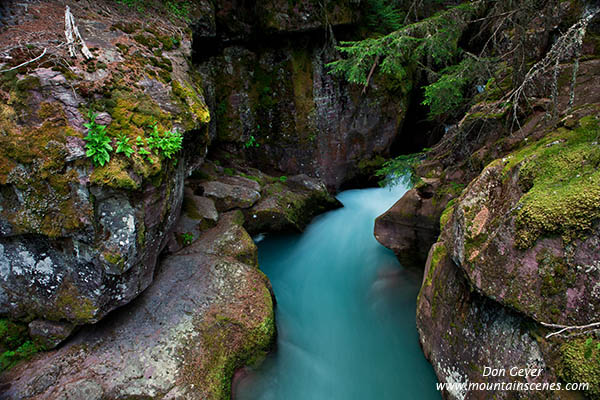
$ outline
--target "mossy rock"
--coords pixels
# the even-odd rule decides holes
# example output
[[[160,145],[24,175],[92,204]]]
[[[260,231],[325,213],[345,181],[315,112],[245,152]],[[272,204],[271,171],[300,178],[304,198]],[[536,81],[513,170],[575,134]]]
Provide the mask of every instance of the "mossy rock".
[[[593,116],[588,116],[581,119],[578,127],[572,130],[562,128],[548,135],[540,141],[526,147],[510,156],[504,170],[519,165],[519,177],[521,186],[526,191],[519,202],[518,210],[516,214],[517,244],[520,248],[529,248],[542,235],[561,235],[565,242],[571,242],[576,239],[583,238],[590,233],[592,226],[600,217],[600,146],[598,142],[600,131],[597,119]]]
[[[586,338],[576,338],[568,340],[560,346],[560,359],[561,365],[559,371],[559,376],[567,382],[582,383],[589,383],[590,387],[585,396],[590,399],[595,399],[600,397],[600,351],[596,346],[597,342],[592,339],[592,346],[586,345]]]

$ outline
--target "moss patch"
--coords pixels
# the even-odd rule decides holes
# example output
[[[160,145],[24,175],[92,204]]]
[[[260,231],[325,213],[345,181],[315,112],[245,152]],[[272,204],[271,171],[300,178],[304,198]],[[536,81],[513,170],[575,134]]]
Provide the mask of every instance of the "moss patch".
[[[456,197],[455,199],[450,200],[446,206],[440,218],[440,232],[442,232],[449,221],[454,211],[456,201]]]
[[[54,301],[56,305],[56,314],[47,317],[50,319],[55,320],[67,319],[77,324],[88,323],[93,320],[97,313],[98,309],[94,305],[90,299],[82,296],[75,285],[70,280],[65,279],[62,284]]]
[[[446,258],[448,254],[447,248],[443,242],[439,242],[434,245],[434,249],[432,253],[429,270],[425,279],[424,286],[430,286],[433,281],[433,277],[436,269],[442,260]]]
[[[561,367],[558,371],[559,376],[567,382],[584,382],[589,383],[590,388],[587,392],[589,398],[600,398],[600,352],[594,344],[590,357],[585,357],[586,349],[586,338],[573,339],[561,345],[560,349],[561,361]]]
[[[598,140],[600,133],[597,119],[593,116],[588,116],[581,119],[577,128],[573,130],[561,128],[536,143],[526,147],[511,156],[504,170],[519,165],[520,186],[527,191],[521,198],[516,214],[517,246],[524,249],[532,246],[541,235],[561,235],[566,242],[570,242],[577,238],[582,238],[589,233],[594,223],[600,216],[600,146]]]
[[[197,329],[200,333],[192,342],[186,346],[184,357],[185,361],[183,378],[188,384],[192,384],[201,391],[205,398],[218,399],[229,399],[231,395],[231,380],[236,369],[246,365],[250,365],[264,358],[274,339],[275,329],[272,298],[269,291],[265,285],[264,276],[259,270],[254,270],[253,274],[258,274],[264,278],[254,278],[252,284],[249,288],[249,297],[253,297],[252,304],[252,315],[240,315],[234,306],[215,307],[203,321],[199,322]]]

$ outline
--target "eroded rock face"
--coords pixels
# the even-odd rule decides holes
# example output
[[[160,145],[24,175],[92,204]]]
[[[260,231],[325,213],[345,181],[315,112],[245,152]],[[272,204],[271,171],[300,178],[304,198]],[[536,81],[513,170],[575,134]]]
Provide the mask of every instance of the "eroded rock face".
[[[11,73],[0,84],[3,100],[0,108],[0,314],[11,319],[60,321],[75,325],[96,322],[112,310],[131,301],[151,283],[157,259],[180,212],[186,169],[203,159],[208,141],[206,126],[209,116],[201,94],[195,89],[188,68],[191,37],[183,35],[174,42],[160,23],[149,32],[133,22],[116,20],[73,5],[72,9],[81,32],[94,54],[94,59],[84,64],[80,58],[71,60],[72,68],[38,68],[35,63]],[[84,138],[88,131],[84,124],[91,122],[86,110],[91,108],[97,111],[96,124],[105,126],[113,148],[117,148],[117,137],[126,137],[135,152],[130,157],[111,151],[111,160],[102,166],[93,164],[86,154]],[[169,159],[154,151],[143,157],[141,148],[149,149],[153,123],[160,134],[168,130],[186,131],[186,158],[180,153]],[[31,5],[30,15],[26,14],[17,23],[24,31],[37,24],[31,15],[41,13],[46,19],[48,34],[64,34],[64,3],[51,1]],[[68,56],[64,47],[48,47],[48,53],[58,58]],[[5,44],[11,34],[2,30],[0,38]]]
[[[301,232],[315,216],[324,212],[341,206],[338,200],[330,195],[322,182],[304,175],[291,176],[285,182],[277,181],[268,184],[263,187],[261,192],[263,197],[256,205],[245,211],[246,219],[246,228],[252,234],[264,232]]]
[[[198,68],[204,78],[204,90],[213,118],[210,127],[211,137],[265,171],[275,170],[290,175],[305,174],[322,179],[330,190],[339,189],[342,184],[360,176],[359,163],[379,155],[386,155],[402,123],[408,104],[408,95],[399,82],[374,78],[365,94],[362,87],[350,85],[331,75],[326,65],[338,57],[325,37],[321,6],[310,0],[293,4],[277,0],[256,5],[258,18],[231,18],[241,25],[234,29],[245,33],[234,45],[221,38],[222,53],[215,55],[203,55],[201,48],[196,49],[201,62]],[[358,8],[355,2],[336,2],[326,6],[329,23],[335,26],[351,23]],[[235,9],[217,7],[217,15],[228,16],[236,15]],[[253,37],[249,32],[262,32],[258,40],[246,42]],[[266,14],[270,16],[267,22],[261,17]]]
[[[580,119],[579,126],[571,130],[563,128],[549,134],[540,141],[491,164],[467,189],[457,202],[453,215],[452,230],[453,241],[451,255],[477,289],[487,296],[540,322],[568,325],[584,325],[600,318],[600,293],[596,287],[600,278],[598,246],[600,242],[600,228],[598,222],[600,215],[600,176],[594,166],[600,161],[588,158],[587,154],[599,154],[600,150],[594,140],[599,129],[596,120]],[[561,160],[571,160],[563,164]]]
[[[135,301],[92,328],[86,328],[59,350],[39,355],[31,361],[21,364],[0,376],[4,399],[92,399],[111,398],[188,399],[229,399],[230,383],[234,369],[266,350],[272,342],[274,335],[273,305],[267,279],[256,267],[256,245],[241,226],[244,217],[237,211],[222,216],[217,226],[206,232],[191,246],[165,259],[152,285]]]
[[[245,209],[250,207],[256,203],[260,198],[260,193],[253,189],[243,185],[232,185],[217,181],[213,181],[209,182],[201,183],[201,191],[204,196],[212,199],[215,203],[216,209],[220,212],[228,211],[235,208]]]

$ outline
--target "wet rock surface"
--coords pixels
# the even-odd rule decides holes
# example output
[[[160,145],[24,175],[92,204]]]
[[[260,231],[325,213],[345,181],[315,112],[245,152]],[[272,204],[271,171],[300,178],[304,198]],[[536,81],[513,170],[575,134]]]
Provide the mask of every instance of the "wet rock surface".
[[[199,190],[197,189],[196,191],[211,199],[215,202],[216,209],[220,212],[224,212],[236,208],[244,209],[253,206],[260,198],[260,193],[257,191],[242,185],[231,185],[226,183],[215,181],[211,181],[202,183]]]
[[[319,180],[303,174],[288,177],[284,176],[277,178],[266,174],[258,170],[242,166],[234,163],[239,169],[218,166],[209,162],[202,167],[203,180],[191,179],[187,183],[194,191],[215,198],[216,188],[228,188],[220,193],[226,193],[229,199],[223,194],[222,200],[226,199],[232,207],[242,210],[245,216],[245,228],[252,234],[271,232],[301,232],[316,215],[341,206],[339,202],[328,192],[324,184]],[[238,193],[237,200],[233,199],[232,193]],[[244,198],[244,193],[253,195]],[[221,210],[231,208],[222,206]],[[207,193],[207,187],[211,190]]]
[[[548,323],[574,327],[586,325],[598,319],[600,302],[596,292],[598,255],[599,225],[597,170],[598,99],[583,86],[582,93],[588,93],[576,111],[565,116],[559,125],[547,126],[535,115],[521,133],[528,137],[500,158],[489,163],[455,200],[449,202],[440,219],[441,234],[430,250],[417,307],[417,324],[423,349],[442,382],[517,382],[519,377],[483,377],[481,367],[525,366],[542,369],[543,373],[535,382],[590,382],[586,396],[596,398],[600,386],[595,358],[585,358],[585,341],[595,337],[590,331],[576,329],[573,334],[546,336],[559,329],[548,328]],[[490,392],[445,392],[444,397],[452,399],[488,398]],[[531,398],[565,398],[561,392],[531,392]],[[495,391],[497,398],[518,398],[517,394],[507,391]],[[592,68],[594,61],[583,68]]]

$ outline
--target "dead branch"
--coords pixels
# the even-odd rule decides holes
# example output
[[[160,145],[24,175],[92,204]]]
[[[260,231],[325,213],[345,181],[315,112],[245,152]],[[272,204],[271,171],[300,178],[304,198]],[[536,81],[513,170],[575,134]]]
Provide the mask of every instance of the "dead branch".
[[[71,57],[76,57],[76,51],[75,47],[77,40],[81,46],[81,51],[86,59],[90,59],[94,57],[89,50],[85,42],[79,32],[78,28],[75,23],[74,17],[70,10],[69,6],[66,6],[65,13],[65,34],[69,48],[69,52]]]
[[[565,325],[555,324],[540,322],[541,325],[550,328],[560,329],[558,331],[552,332],[546,335],[545,338],[547,339],[551,337],[556,335],[561,336],[565,336],[563,332],[574,331],[586,331],[584,332],[580,332],[576,334],[579,335],[583,333],[588,333],[600,329],[600,322],[596,322],[585,325],[577,326],[571,326]]]
[[[15,70],[19,68],[34,62],[40,59],[46,54],[47,50],[47,48],[44,48],[43,52],[38,56],[33,59],[30,60],[13,67],[8,69],[2,70],[0,70],[0,73],[3,73]]]
[[[367,79],[362,91],[363,96],[365,94],[371,78],[377,65],[379,61],[379,55],[377,55],[373,64],[371,68],[367,77]]]
[[[554,71],[554,79],[558,80],[557,69],[557,65],[562,61],[570,58],[578,54],[581,47],[589,24],[594,17],[600,12],[600,8],[593,8],[586,13],[582,18],[568,29],[567,32],[560,36],[543,59],[533,65],[526,74],[521,84],[502,99],[513,103],[513,118],[518,121],[518,111],[520,102],[525,97],[525,92],[529,87],[533,86],[536,81],[550,71]]]

